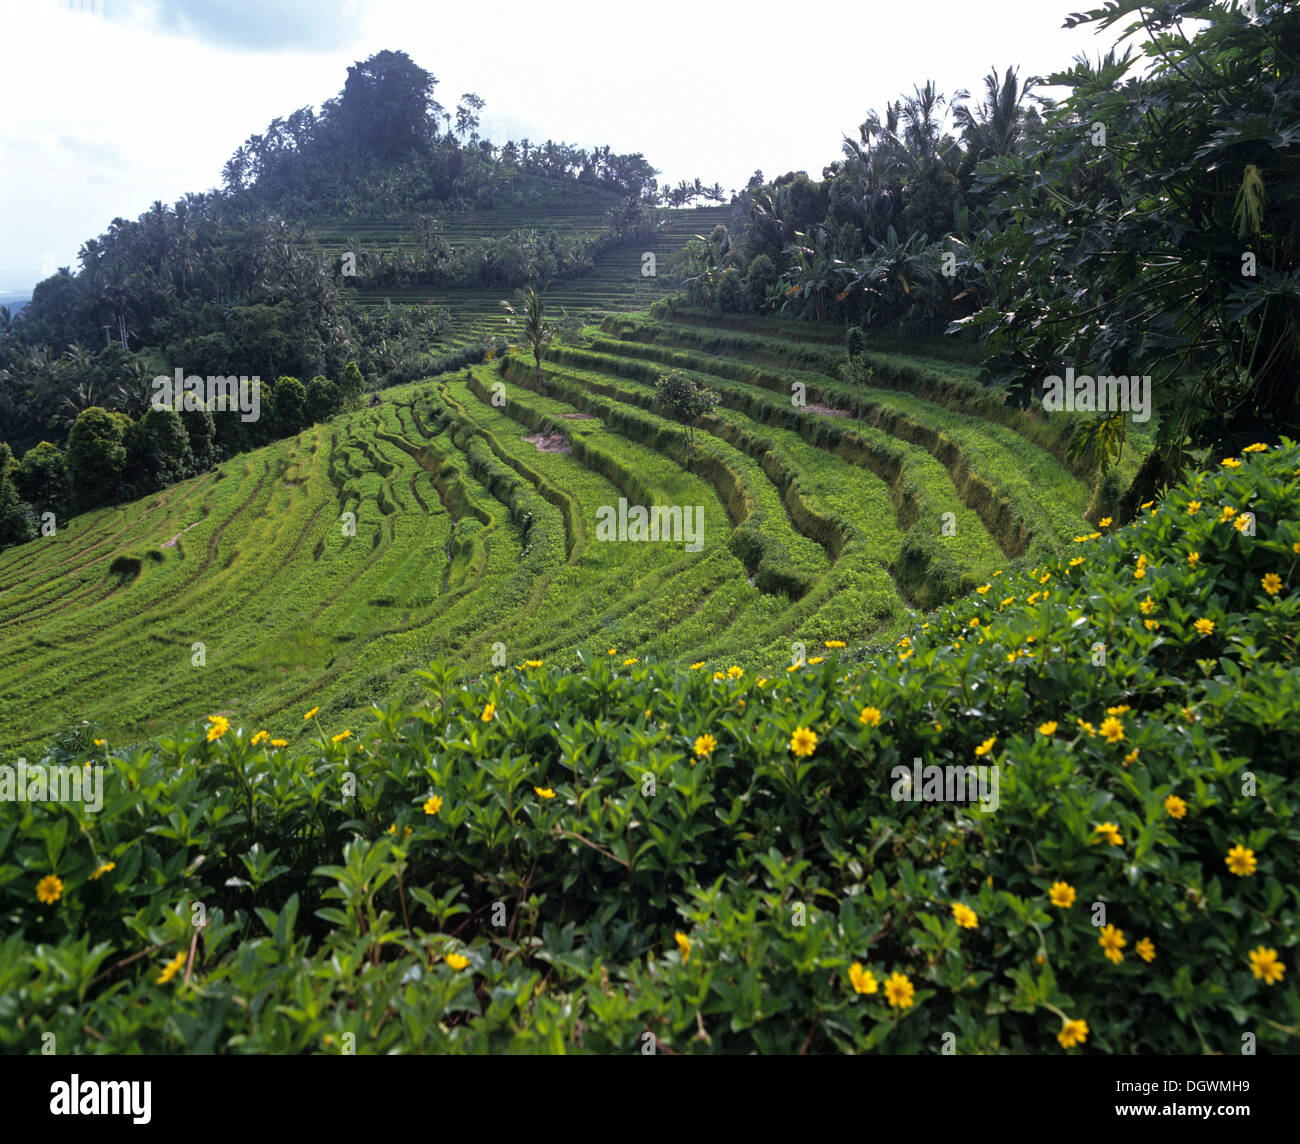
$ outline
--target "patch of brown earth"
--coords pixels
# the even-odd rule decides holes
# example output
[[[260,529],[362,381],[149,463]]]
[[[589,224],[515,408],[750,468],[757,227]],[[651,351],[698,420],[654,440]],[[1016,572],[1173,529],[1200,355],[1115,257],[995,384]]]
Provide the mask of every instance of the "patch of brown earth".
[[[579,420],[597,420],[594,417],[578,412],[559,414],[560,419]]]
[[[834,408],[818,403],[808,403],[803,407],[808,411],[834,417],[847,418],[851,416],[850,412],[843,410]]]
[[[535,433],[521,438],[526,442],[535,446],[541,453],[570,453],[572,449],[571,442],[562,434]]]

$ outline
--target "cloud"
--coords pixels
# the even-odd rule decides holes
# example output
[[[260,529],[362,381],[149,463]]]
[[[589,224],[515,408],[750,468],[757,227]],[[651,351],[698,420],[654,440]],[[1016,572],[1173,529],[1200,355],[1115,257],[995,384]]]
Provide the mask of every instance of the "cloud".
[[[104,17],[162,33],[200,41],[208,45],[246,52],[304,51],[317,53],[343,50],[360,35],[363,0],[125,0],[105,3]]]

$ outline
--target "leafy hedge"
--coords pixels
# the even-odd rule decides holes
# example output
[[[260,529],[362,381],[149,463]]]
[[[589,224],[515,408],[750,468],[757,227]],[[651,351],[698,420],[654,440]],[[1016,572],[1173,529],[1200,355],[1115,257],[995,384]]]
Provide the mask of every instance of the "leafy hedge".
[[[1140,521],[1109,536],[1089,534],[1059,558],[992,582],[928,619],[891,651],[854,662],[837,650],[767,680],[726,662],[673,671],[593,647],[579,670],[530,662],[459,682],[435,662],[419,706],[376,708],[371,729],[330,728],[292,749],[288,728],[236,728],[218,717],[147,750],[95,745],[84,761],[107,767],[106,802],[98,815],[71,804],[0,802],[0,1047],[32,1052],[53,1032],[58,1051],[396,1052],[403,1051],[943,1052],[1241,1052],[1245,1033],[1265,1052],[1298,1050],[1296,800],[1300,792],[1300,489],[1300,447],[1287,441],[1179,486]],[[999,806],[902,800],[893,767],[997,764]]]

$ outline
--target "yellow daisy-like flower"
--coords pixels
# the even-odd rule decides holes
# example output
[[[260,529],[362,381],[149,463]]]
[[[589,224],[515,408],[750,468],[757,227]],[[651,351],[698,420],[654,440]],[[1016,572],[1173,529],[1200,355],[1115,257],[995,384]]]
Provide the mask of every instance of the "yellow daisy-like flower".
[[[611,648],[607,650],[607,655],[612,656],[618,654],[618,648]]]
[[[1295,542],[1292,546],[1294,553],[1300,555],[1300,542]]]
[[[1123,838],[1116,823],[1104,822],[1094,828],[1095,838],[1091,841],[1095,843],[1105,839],[1111,846],[1123,846]]]
[[[760,677],[756,682],[756,687],[760,688],[765,685],[769,680],[765,677]]]
[[[705,733],[698,737],[694,743],[694,751],[697,757],[709,757],[717,746],[716,740],[711,734]]]
[[[104,746],[106,745],[106,740],[98,738],[93,739],[93,745],[97,747]]]
[[[705,666],[705,662],[702,661],[688,666],[690,670],[695,671],[700,669]]]
[[[976,757],[982,757],[991,751],[996,741],[996,735],[984,741],[976,747],[974,752]]]
[[[1078,718],[1076,718],[1076,723],[1079,728],[1087,733],[1089,737],[1095,737],[1096,731],[1091,723]]]
[[[906,975],[894,972],[885,983],[885,990],[886,998],[890,1007],[902,1009],[906,1009],[912,1006],[915,989]]]
[[[1268,986],[1280,982],[1285,971],[1285,967],[1280,961],[1276,950],[1261,946],[1249,952],[1249,957],[1252,973],[1256,979],[1262,979]]]
[[[1121,950],[1127,943],[1122,930],[1118,930],[1112,925],[1106,925],[1101,929],[1098,942],[1103,949],[1106,957],[1114,963],[1119,964],[1123,957]]]
[[[335,744],[341,743],[351,737],[351,732],[347,728],[345,730],[331,737],[331,742]]]
[[[681,931],[674,932],[674,940],[679,950],[683,964],[688,962],[691,951],[691,943],[686,934]]]
[[[282,739],[272,739],[270,742],[273,747],[282,748],[288,746],[288,740]]]
[[[1145,565],[1135,567],[1133,574],[1134,578],[1139,580],[1145,578],[1146,573],[1146,569]]]
[[[1236,509],[1231,506],[1224,506],[1221,508],[1220,523],[1224,523],[1231,520],[1236,515]]]
[[[1014,602],[1014,596],[1011,596],[1004,599],[1000,602],[1000,607],[1005,607],[1009,605]]]
[[[1269,573],[1262,577],[1261,584],[1265,592],[1272,596],[1278,594],[1282,587],[1282,581],[1279,575],[1273,573]]]
[[[1124,766],[1127,768],[1137,761],[1139,754],[1139,749],[1135,748],[1127,754],[1122,761]]]
[[[952,911],[954,919],[959,927],[973,929],[978,927],[978,916],[974,910],[962,903],[952,903]]]
[[[209,728],[206,735],[207,742],[213,742],[221,738],[229,729],[230,725],[227,718],[219,716],[208,716]]]
[[[803,757],[811,755],[816,748],[818,737],[814,731],[807,727],[800,726],[796,728],[790,740],[789,749],[798,756]]]
[[[36,894],[38,901],[44,904],[53,904],[61,897],[64,884],[58,876],[51,874],[42,878],[37,885]]]
[[[1068,567],[1074,567],[1080,565],[1086,561],[1081,557],[1077,557],[1071,559],[1068,563]]]
[[[725,674],[721,671],[717,671],[713,674],[712,678],[714,682],[720,682],[725,680]]]
[[[1112,517],[1103,517],[1098,523],[1100,527],[1104,528],[1110,526],[1112,522]]]
[[[1140,510],[1145,510],[1151,507],[1154,503],[1153,499],[1140,505]]]
[[[1225,467],[1230,469],[1234,469],[1241,466],[1241,462],[1233,458],[1229,457],[1222,460],[1221,464]]]
[[[155,980],[155,984],[162,985],[167,984],[179,971],[185,963],[186,954],[183,950],[164,966],[159,975]]]
[[[1202,505],[1202,502],[1197,500],[1190,500],[1187,506],[1187,510],[1190,515],[1194,515],[1198,512]]]
[[[634,665],[639,661],[638,657],[631,657],[624,659],[623,666],[630,666]]]
[[[1243,514],[1234,521],[1234,528],[1240,533],[1244,534],[1250,528],[1252,519],[1250,514]]]
[[[250,740],[251,745],[256,746],[269,739],[269,733],[264,730],[257,732]]]
[[[1046,736],[1050,736],[1054,734],[1058,728],[1058,723],[1055,721],[1048,721],[1039,725],[1037,729],[1039,734]]]
[[[786,668],[787,672],[790,673],[799,670],[803,665],[803,661],[799,661],[794,663]]]
[[[1249,453],[1262,452],[1267,450],[1268,446],[1262,443],[1253,443],[1250,445],[1243,447],[1242,452],[1245,453]]]
[[[524,662],[524,666],[528,668],[537,668],[543,665],[543,660],[528,660]]]
[[[969,626],[972,628],[978,628],[980,625],[980,621],[979,617],[973,617],[970,622]]]
[[[856,994],[875,994],[879,988],[877,980],[870,970],[866,969],[859,962],[854,962],[849,968],[849,979]]]
[[[1150,963],[1155,959],[1156,954],[1154,945],[1149,938],[1144,937],[1135,945],[1135,951],[1145,962]]]
[[[1157,630],[1160,626],[1159,621],[1148,619],[1143,621],[1144,627],[1148,630]]]
[[[1126,704],[1106,707],[1106,715],[1119,716],[1131,710],[1131,706]]]
[[[1253,875],[1258,864],[1253,850],[1244,847],[1240,843],[1231,849],[1226,857],[1225,862],[1233,874],[1242,877]]]
[[[914,654],[914,649],[909,648],[898,656],[898,662],[903,663]]]
[[[1143,600],[1139,606],[1140,610],[1143,614],[1148,614],[1154,610],[1156,605],[1149,597]]]
[[[991,584],[985,584],[976,588],[977,593],[982,595],[986,594],[991,588]]]
[[[824,641],[824,646],[829,649],[838,649],[846,647],[845,641],[837,640]]]
[[[736,665],[732,665],[727,670],[727,677],[730,679],[740,679],[744,674],[744,669]]]
[[[879,725],[882,719],[882,714],[879,709],[872,706],[865,706],[861,711],[859,717],[860,724],[874,727]]]
[[[1191,551],[1188,556],[1188,565],[1194,568],[1199,564],[1200,555],[1198,551]]]
[[[1215,629],[1215,622],[1208,619],[1202,618],[1196,620],[1194,624],[1195,630],[1200,634],[1205,635],[1212,634]]]
[[[312,719],[317,713],[319,710],[319,706],[314,707],[304,714],[303,719],[308,720]]]
[[[451,953],[445,956],[444,960],[453,970],[458,972],[464,969],[470,964],[470,959],[461,954],[455,953]]]
[[[1057,1035],[1057,1039],[1063,1048],[1070,1049],[1085,1041],[1089,1033],[1089,1029],[1086,1021],[1082,1019],[1064,1020],[1062,1029]]]
[[[1101,735],[1111,744],[1125,739],[1122,721],[1118,717],[1108,716],[1101,724],[1099,730]]]
[[[1052,904],[1059,908],[1070,908],[1076,900],[1076,889],[1069,884],[1058,880],[1052,884],[1048,893]]]
[[[555,798],[555,794],[554,790],[548,787],[544,788],[535,786],[534,789],[536,794],[541,798],[545,800],[549,800]]]
[[[423,805],[423,810],[426,815],[431,816],[438,814],[443,804],[443,800],[441,796],[434,795],[428,798]]]
[[[817,657],[811,657],[808,661],[808,665],[816,665],[825,661],[825,657],[819,656]]]
[[[489,722],[494,718],[495,712],[495,706],[494,702],[489,701],[485,706],[481,715],[481,721],[485,723]]]
[[[88,880],[98,880],[103,874],[111,872],[115,867],[115,862],[108,862],[97,867],[95,871],[89,875]]]

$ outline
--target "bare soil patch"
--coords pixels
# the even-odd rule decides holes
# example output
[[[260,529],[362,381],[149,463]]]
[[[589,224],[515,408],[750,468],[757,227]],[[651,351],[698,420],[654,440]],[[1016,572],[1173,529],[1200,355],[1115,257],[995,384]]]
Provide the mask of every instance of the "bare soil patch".
[[[569,453],[573,450],[571,443],[567,437],[562,434],[535,433],[521,438],[526,442],[535,446],[540,452],[549,453]]]
[[[847,418],[852,415],[849,411],[838,409],[817,403],[808,403],[804,407],[807,411],[840,418]]]

